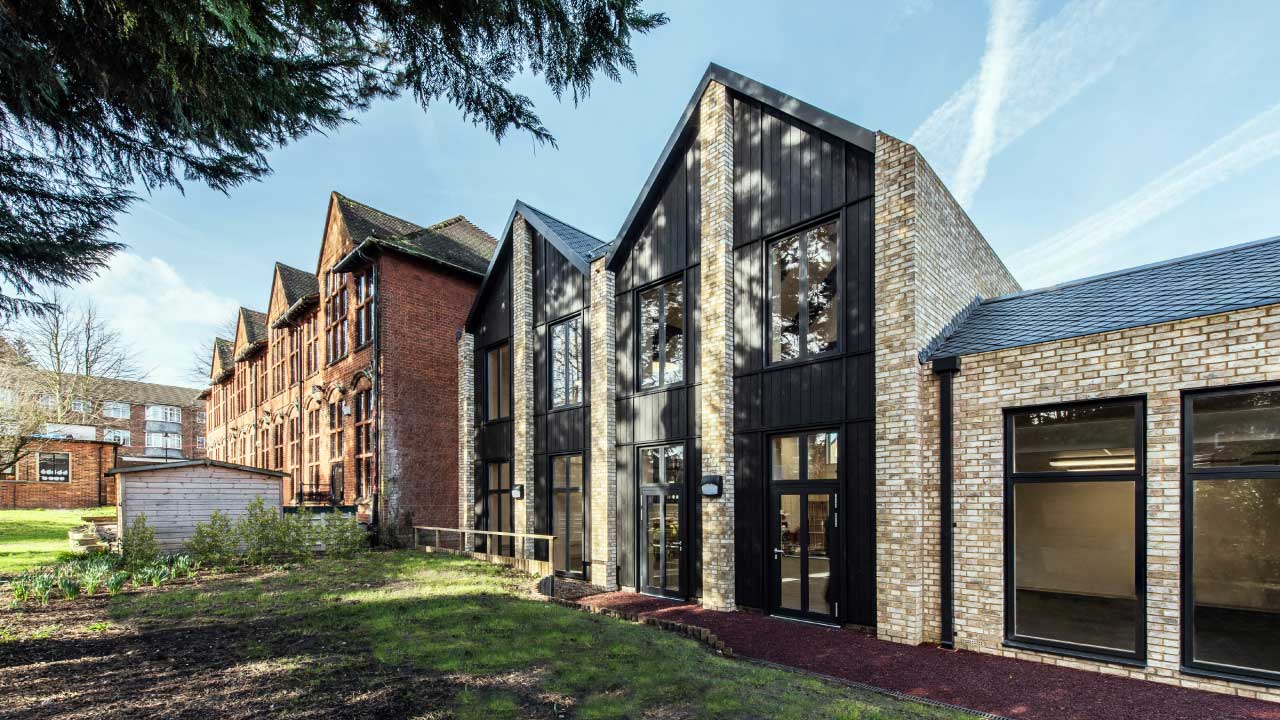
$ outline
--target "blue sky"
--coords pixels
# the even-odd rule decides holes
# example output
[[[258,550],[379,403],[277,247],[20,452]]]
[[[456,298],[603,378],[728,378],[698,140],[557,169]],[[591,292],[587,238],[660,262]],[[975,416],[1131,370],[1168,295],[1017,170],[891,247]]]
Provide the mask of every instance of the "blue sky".
[[[269,155],[274,175],[223,195],[198,186],[158,192],[137,204],[119,224],[119,237],[130,246],[99,279],[78,290],[96,300],[145,356],[153,382],[181,382],[191,349],[242,305],[265,310],[273,260],[314,269],[329,190],[334,190],[423,225],[461,213],[492,233],[499,233],[517,197],[605,239],[612,239],[708,62],[717,62],[871,129],[915,142],[1026,288],[1280,234],[1280,47],[1269,30],[1280,26],[1280,2],[1232,2],[1224,12],[1215,4],[1148,0],[993,0],[989,3],[912,0],[872,3],[762,2],[650,3],[670,16],[671,24],[634,42],[639,73],[615,84],[603,78],[580,106],[555,101],[536,78],[522,78],[518,87],[532,97],[560,148],[539,147],[517,133],[499,144],[445,103],[424,112],[408,99],[380,104],[337,133],[313,136]]]

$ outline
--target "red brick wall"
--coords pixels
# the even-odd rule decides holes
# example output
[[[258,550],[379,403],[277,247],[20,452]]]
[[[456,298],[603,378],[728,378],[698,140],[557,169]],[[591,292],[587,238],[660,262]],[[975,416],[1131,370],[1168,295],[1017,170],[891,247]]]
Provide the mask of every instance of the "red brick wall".
[[[102,474],[115,465],[117,446],[109,443],[63,440],[43,440],[35,447],[41,452],[64,452],[70,454],[70,483],[36,482],[38,462],[36,454],[32,454],[19,461],[14,477],[18,480],[0,479],[0,509],[28,509],[32,508],[63,509],[91,508],[104,504],[114,504],[114,483],[109,484]]]
[[[479,279],[389,255],[380,260],[381,283],[378,309],[382,365],[381,405],[384,458],[381,470],[386,493],[382,508],[384,526],[402,528],[409,524],[453,527],[457,521],[457,380],[456,333],[462,326],[479,284]]]

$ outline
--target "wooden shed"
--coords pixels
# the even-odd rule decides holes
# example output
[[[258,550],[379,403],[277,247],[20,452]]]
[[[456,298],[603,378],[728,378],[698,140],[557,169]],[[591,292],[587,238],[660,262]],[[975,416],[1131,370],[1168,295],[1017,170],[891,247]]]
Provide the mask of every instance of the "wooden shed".
[[[206,459],[179,462],[114,468],[107,473],[116,477],[117,493],[117,521],[121,538],[137,516],[145,514],[147,523],[155,532],[157,541],[165,551],[177,550],[190,538],[196,524],[208,521],[214,511],[221,511],[234,521],[243,516],[248,505],[256,498],[262,498],[267,507],[280,512],[287,473]]]

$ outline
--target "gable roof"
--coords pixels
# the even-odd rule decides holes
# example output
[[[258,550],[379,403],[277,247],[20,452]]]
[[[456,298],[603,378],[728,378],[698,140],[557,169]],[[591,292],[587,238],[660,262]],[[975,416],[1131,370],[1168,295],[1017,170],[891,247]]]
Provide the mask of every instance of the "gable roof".
[[[825,132],[870,152],[875,150],[875,133],[869,130],[778,90],[716,64],[710,63],[674,128],[611,246],[608,264],[615,271],[630,252],[638,234],[632,230],[654,193],[660,191],[659,182],[680,148],[683,139],[696,123],[697,107],[706,88],[711,81],[719,82],[730,90],[796,118]]]
[[[1276,237],[1069,282],[1048,288],[1027,291],[976,302],[953,323],[954,329],[933,342],[922,355],[922,360],[961,356],[1267,305],[1280,303],[1280,237]]]
[[[421,226],[376,209],[347,197],[335,191],[333,195],[351,239],[357,244],[370,237],[384,238],[407,234],[423,230]]]
[[[381,236],[371,235],[358,242],[353,250],[334,264],[334,269],[343,272],[350,270],[360,259],[373,251],[391,251],[423,259],[477,276],[483,275],[497,242],[493,237],[463,216],[459,215],[425,228],[420,228],[404,234]]]
[[[217,336],[214,341],[214,357],[215,363],[211,364],[211,370],[216,369],[220,370],[211,378],[214,383],[221,382],[232,374],[234,365],[234,342]]]
[[[286,303],[290,306],[309,297],[319,297],[319,281],[315,274],[278,262],[276,262],[276,270],[279,274]]]
[[[285,309],[270,319],[270,328],[275,329],[285,327],[291,323],[306,310],[319,301],[320,288],[317,276],[309,272],[276,262],[275,266],[284,297]]]
[[[495,269],[504,252],[510,245],[514,220],[517,214],[524,218],[535,230],[545,238],[584,275],[589,274],[589,263],[607,253],[611,245],[587,233],[521,201],[516,199],[496,250],[492,254],[480,286],[475,295],[465,324],[469,326],[484,296],[496,277]]]
[[[234,361],[241,361],[250,357],[267,343],[267,319],[265,313],[241,307],[239,311],[239,325],[244,328],[245,345],[234,357]]]

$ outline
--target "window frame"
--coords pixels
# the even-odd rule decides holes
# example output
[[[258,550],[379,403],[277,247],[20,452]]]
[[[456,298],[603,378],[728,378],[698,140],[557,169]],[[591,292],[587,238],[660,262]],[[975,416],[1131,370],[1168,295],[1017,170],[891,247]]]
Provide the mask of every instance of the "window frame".
[[[131,446],[131,430],[116,428],[103,428],[103,442],[108,442],[117,444],[126,447]],[[114,435],[119,439],[110,439],[107,435]]]
[[[68,452],[47,452],[41,451],[36,453],[36,466],[35,481],[39,483],[59,485],[65,484],[70,485],[73,479],[73,470],[72,453]],[[61,480],[44,480],[41,470],[41,466],[45,456],[64,456],[66,461],[66,468],[67,478],[65,481]]]
[[[355,308],[355,336],[354,349],[358,350],[370,344],[373,340],[373,325],[374,321],[373,302],[375,291],[373,266],[353,274],[356,288],[354,310]]]
[[[348,356],[351,350],[349,331],[349,300],[346,273],[330,270],[326,272],[325,324],[326,346],[326,365],[334,365]]]
[[[104,417],[116,419],[130,419],[131,415],[131,404],[120,401],[103,401],[102,412]],[[124,414],[116,414],[117,409]]]
[[[481,354],[484,380],[483,389],[483,407],[482,422],[487,423],[498,422],[511,419],[514,413],[513,406],[513,391],[514,381],[511,343],[509,338],[492,343],[484,348]],[[494,352],[499,352],[499,362],[501,366],[501,351],[503,347],[507,347],[507,367],[499,367],[499,375],[505,375],[507,382],[507,400],[508,406],[505,414],[494,415],[489,403],[489,392],[492,381],[489,368],[489,355]],[[499,412],[502,410],[502,393],[500,385],[498,391]]]
[[[764,334],[763,339],[764,367],[769,368],[811,362],[839,355],[844,351],[845,343],[846,319],[844,315],[845,251],[843,214],[837,211],[783,230],[766,237],[761,242],[762,295],[764,315]],[[771,310],[772,286],[769,255],[771,247],[788,238],[799,235],[807,248],[807,241],[803,236],[807,231],[830,223],[836,226],[833,235],[836,241],[836,288],[834,300],[837,322],[836,343],[831,349],[817,353],[809,353],[806,342],[801,344],[801,352],[796,358],[776,360],[772,353],[772,314]],[[804,332],[809,326],[809,315],[806,297],[801,325],[801,338],[808,335]],[[802,265],[802,277],[807,291],[808,285],[808,262]]]
[[[582,313],[576,313],[549,324],[547,328],[547,354],[548,389],[547,400],[549,409],[558,410],[578,407],[585,404],[587,395],[584,360],[585,340],[585,325]],[[558,404],[555,401],[555,329],[575,322],[578,328],[576,348],[578,369],[577,380],[579,391],[579,399],[575,402],[566,402]],[[567,368],[568,362],[566,354],[566,371],[564,378],[568,378]],[[565,386],[566,398],[571,384]]]
[[[484,512],[484,527],[479,529],[492,532],[515,532],[514,519],[516,514],[515,499],[511,494],[514,486],[513,463],[512,459],[490,459],[482,462],[483,490],[480,494],[482,499]],[[485,554],[514,557],[517,539],[512,537],[484,535]],[[492,528],[492,518],[489,513],[489,500],[491,496],[499,496],[496,505],[499,511],[497,522],[499,529]],[[507,504],[511,513],[506,519],[510,529],[502,529],[503,521],[501,495],[507,496]],[[501,486],[503,466],[506,466],[506,487]],[[498,473],[498,483],[493,481],[493,471],[496,466]]]
[[[557,522],[562,518],[557,518],[555,512],[555,499],[558,493],[566,496],[565,507],[570,507],[569,496],[577,494],[582,497],[581,519],[580,526],[582,537],[582,566],[576,569],[570,568],[568,562],[569,541],[573,535],[566,531],[562,546],[558,545],[557,554],[563,553],[566,570],[554,570],[556,575],[585,579],[590,565],[590,531],[589,478],[587,456],[584,451],[550,454],[547,459],[548,487],[551,497],[547,512],[552,535],[557,535]],[[571,488],[566,481],[572,464],[570,459],[576,457],[581,460],[582,483],[579,489]],[[557,460],[564,460],[566,483],[558,484],[555,470]],[[556,558],[550,558],[554,569]],[[566,524],[566,530],[573,530]]]
[[[656,392],[671,388],[681,387],[690,384],[690,363],[689,359],[690,331],[689,284],[686,271],[682,270],[633,290],[633,303],[635,334],[635,348],[633,353],[635,392],[639,394]],[[643,371],[645,341],[644,343],[641,295],[654,289],[659,290],[660,304],[663,310],[658,327],[659,348],[664,350],[661,356],[657,384],[645,387]],[[676,281],[681,282],[681,310],[682,326],[685,336],[681,360],[681,379],[670,383],[665,380],[667,363],[665,353],[667,339],[666,334],[665,309],[667,302],[667,286]]]
[[[1280,481],[1280,465],[1234,466],[1211,468],[1194,468],[1194,400],[1202,398],[1280,390],[1280,382],[1259,382],[1183,390],[1181,394],[1181,453],[1179,490],[1181,495],[1180,550],[1179,567],[1180,575],[1179,606],[1180,618],[1180,670],[1186,674],[1270,687],[1280,687],[1280,671],[1269,671],[1196,660],[1194,654],[1195,620],[1194,571],[1194,482],[1207,480],[1260,479]]]
[[[356,498],[369,496],[375,476],[375,452],[374,407],[371,387],[356,391],[354,398],[353,432],[356,480]]]
[[[1003,546],[1004,560],[1003,575],[1004,609],[1002,644],[1008,647],[1129,666],[1145,667],[1147,663],[1147,569],[1148,547],[1146,514],[1147,504],[1147,435],[1146,431],[1147,401],[1145,395],[1133,395],[1003,408]],[[1015,631],[1016,604],[1014,487],[1019,484],[1061,482],[1134,482],[1134,514],[1135,555],[1134,562],[1135,591],[1137,608],[1134,651],[1128,652],[1064,641],[1018,635]],[[1021,414],[1102,405],[1133,405],[1135,463],[1133,471],[1031,472],[1014,473],[1014,418]]]

